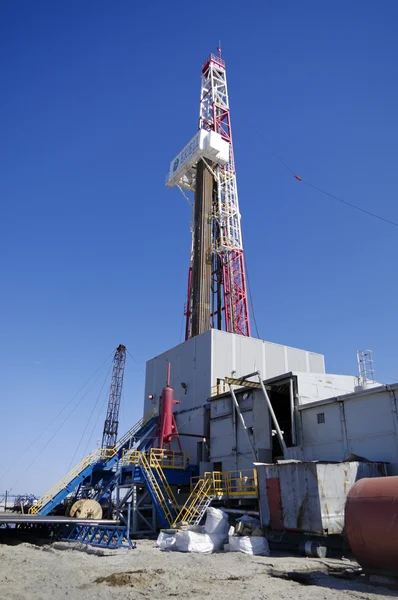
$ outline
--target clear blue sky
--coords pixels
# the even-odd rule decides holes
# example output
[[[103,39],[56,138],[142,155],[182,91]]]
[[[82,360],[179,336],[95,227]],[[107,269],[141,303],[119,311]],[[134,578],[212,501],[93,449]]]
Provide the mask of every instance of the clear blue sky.
[[[398,229],[356,212],[296,181],[271,152],[276,152],[297,173],[313,184],[397,222],[398,86],[396,74],[398,3],[394,0],[329,0],[229,2],[227,10],[184,2],[84,1],[4,0],[0,10],[0,99],[1,297],[0,389],[2,406],[0,475],[52,420],[119,343],[125,343],[139,365],[128,357],[121,428],[126,431],[142,414],[144,361],[180,342],[190,241],[188,205],[177,190],[163,187],[170,160],[193,135],[197,126],[201,64],[221,39],[228,75],[243,232],[250,281],[261,338],[324,353],[328,372],[355,373],[357,348],[372,348],[379,380],[387,381],[382,373],[398,378],[394,339],[397,331],[396,268]],[[102,385],[106,367],[96,384],[14,490],[40,493],[65,473]],[[0,491],[12,486],[58,427],[62,416],[0,483]],[[101,434],[105,397],[91,447]]]

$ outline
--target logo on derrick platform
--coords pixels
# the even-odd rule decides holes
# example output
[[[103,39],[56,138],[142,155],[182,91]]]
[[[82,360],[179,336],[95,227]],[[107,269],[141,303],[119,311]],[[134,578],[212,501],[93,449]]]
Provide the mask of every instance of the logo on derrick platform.
[[[179,164],[179,160],[180,159],[176,158],[173,165],[173,171],[174,173],[177,169]]]

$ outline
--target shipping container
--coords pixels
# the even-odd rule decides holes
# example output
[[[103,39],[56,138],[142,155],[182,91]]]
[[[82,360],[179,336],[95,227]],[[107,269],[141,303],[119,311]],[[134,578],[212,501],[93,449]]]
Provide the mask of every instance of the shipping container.
[[[260,511],[262,525],[275,531],[290,531],[318,535],[342,534],[344,526],[344,509],[347,496],[351,488],[357,480],[364,478],[385,476],[386,472],[385,465],[381,463],[354,462],[328,463],[301,461],[282,461],[276,464],[257,465]]]

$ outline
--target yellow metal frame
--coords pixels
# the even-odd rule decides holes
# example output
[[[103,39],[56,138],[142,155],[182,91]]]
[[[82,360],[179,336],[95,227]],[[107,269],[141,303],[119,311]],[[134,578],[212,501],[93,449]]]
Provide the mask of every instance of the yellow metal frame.
[[[255,469],[220,472],[215,471],[211,472],[205,472],[203,477],[197,476],[191,478],[191,494],[177,516],[172,526],[174,526],[181,521],[192,522],[199,516],[205,501],[211,497],[257,497],[258,491],[257,473]]]
[[[243,470],[218,472],[205,472],[202,478],[196,477],[191,477],[191,491],[193,491],[198,482],[202,479],[211,481],[211,494],[219,497],[224,496],[231,497],[254,496],[258,496],[258,488],[257,473],[256,469],[247,469]]]
[[[174,519],[170,509],[173,508],[178,511],[179,507],[178,503],[163,471],[160,459],[164,458],[160,449],[154,449],[158,452],[151,452],[147,453],[136,450],[128,450],[124,451],[121,461],[121,465],[128,465],[133,464],[141,466],[144,470],[150,483],[157,500],[163,511],[170,526]],[[160,485],[159,485],[158,478],[166,492],[164,494]],[[156,472],[158,480],[154,474]]]
[[[209,478],[199,478],[190,495],[178,514],[172,526],[173,526],[182,521],[190,522],[200,515],[200,508],[204,500],[214,495],[211,490],[212,486],[212,480]]]
[[[180,470],[185,470],[190,462],[186,453],[176,451],[172,451],[164,449],[152,448],[147,454],[150,466],[156,468],[160,466],[162,468],[168,468]],[[138,455],[142,453],[137,451],[125,450],[122,455],[121,464],[124,466],[131,464],[139,464],[139,459]]]

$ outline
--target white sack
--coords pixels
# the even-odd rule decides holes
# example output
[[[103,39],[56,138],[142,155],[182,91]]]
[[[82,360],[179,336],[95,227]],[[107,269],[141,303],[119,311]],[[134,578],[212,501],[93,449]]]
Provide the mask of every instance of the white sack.
[[[228,535],[229,524],[228,521],[228,515],[224,512],[222,510],[211,507],[209,507],[206,512],[206,519],[204,529],[207,534],[211,534],[224,535],[226,539]]]
[[[265,537],[233,536],[229,536],[229,552],[241,552],[246,554],[255,555],[270,556],[269,547],[267,539]]]
[[[157,546],[162,549],[165,550],[175,549],[176,541],[176,536],[173,534],[169,534],[164,532],[160,532],[156,543]]]
[[[189,531],[180,531],[182,532],[177,532],[175,536],[176,540],[176,549],[181,552],[207,553],[213,553],[214,545],[209,535],[205,534],[197,533]]]
[[[224,535],[204,534],[188,531],[176,532],[175,538],[176,544],[175,549],[181,552],[188,552],[209,554],[215,551],[221,550],[225,539]]]

